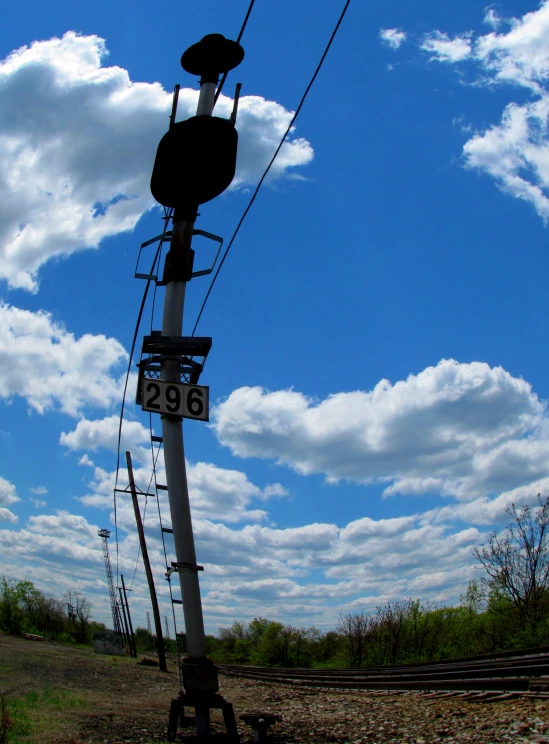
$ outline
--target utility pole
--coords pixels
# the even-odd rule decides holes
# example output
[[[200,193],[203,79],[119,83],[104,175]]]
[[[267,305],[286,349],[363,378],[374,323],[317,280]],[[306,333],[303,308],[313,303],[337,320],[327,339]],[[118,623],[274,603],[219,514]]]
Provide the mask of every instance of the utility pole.
[[[137,653],[135,637],[132,623],[130,610],[128,601],[127,596],[127,591],[125,586],[124,579],[123,575],[121,573],[121,578],[122,588],[128,620],[131,641],[132,655],[135,658],[137,658]]]
[[[219,76],[237,67],[245,55],[239,43],[228,40],[220,34],[210,34],[184,52],[180,61],[185,71],[200,78],[200,92],[196,115],[184,121],[175,123],[178,87],[175,91],[169,130],[160,141],[151,178],[151,192],[156,200],[173,211],[170,249],[166,257],[162,284],[166,286],[161,333],[145,337],[142,352],[154,355],[140,362],[140,379],[138,383],[138,399],[144,409],[161,413],[167,487],[176,556],[171,569],[179,574],[188,651],[182,665],[184,692],[172,702],[167,740],[174,741],[184,705],[195,707],[196,735],[204,741],[210,734],[210,708],[222,708],[229,737],[238,742],[238,734],[232,705],[216,694],[219,688],[217,670],[206,654],[206,644],[198,572],[204,568],[197,564],[185,465],[182,417],[207,420],[208,390],[196,386],[202,367],[195,359],[207,356],[212,340],[208,338],[182,337],[186,285],[193,277],[208,273],[212,270],[193,272],[194,252],[191,246],[193,235],[197,233],[222,242],[220,238],[194,228],[199,205],[217,197],[230,185],[235,173],[238,138],[235,127],[239,90],[238,85],[231,119],[224,119],[212,116]]]
[[[157,646],[159,662],[159,666],[162,671],[167,671],[165,652],[158,604],[156,592],[146,544],[145,537],[139,506],[132,465],[131,454],[127,450],[126,455],[129,483],[135,515],[141,548],[142,557],[149,586],[157,640]]]
[[[170,638],[169,633],[168,623],[168,619],[166,615],[164,616],[165,626],[165,638]]]
[[[124,625],[126,641],[130,654],[133,658],[133,652],[129,630],[124,599],[121,587],[118,587],[118,590],[120,598],[120,605],[122,612],[122,617]]]

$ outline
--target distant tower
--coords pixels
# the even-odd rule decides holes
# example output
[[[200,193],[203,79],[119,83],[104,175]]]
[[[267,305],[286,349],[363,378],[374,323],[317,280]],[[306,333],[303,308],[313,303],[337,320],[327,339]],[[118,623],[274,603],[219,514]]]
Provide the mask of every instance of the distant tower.
[[[117,603],[110,560],[108,545],[107,541],[111,533],[108,529],[102,529],[98,531],[98,536],[102,537],[103,544],[104,558],[109,590],[114,630],[120,634],[122,630],[119,612],[119,608]]]
[[[147,628],[148,632],[152,634],[150,617],[150,613],[148,612],[146,613],[147,619]]]
[[[170,638],[169,632],[168,619],[166,615],[164,616],[165,624],[165,638]]]

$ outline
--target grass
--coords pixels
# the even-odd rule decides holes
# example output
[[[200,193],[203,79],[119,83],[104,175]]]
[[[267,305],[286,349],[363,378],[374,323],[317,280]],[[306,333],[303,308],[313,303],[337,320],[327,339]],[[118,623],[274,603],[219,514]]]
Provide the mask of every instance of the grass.
[[[80,744],[71,733],[70,712],[80,709],[93,707],[86,700],[77,697],[71,692],[60,690],[51,690],[47,688],[41,691],[30,691],[23,696],[2,701],[2,724],[0,728],[0,744],[75,744]]]

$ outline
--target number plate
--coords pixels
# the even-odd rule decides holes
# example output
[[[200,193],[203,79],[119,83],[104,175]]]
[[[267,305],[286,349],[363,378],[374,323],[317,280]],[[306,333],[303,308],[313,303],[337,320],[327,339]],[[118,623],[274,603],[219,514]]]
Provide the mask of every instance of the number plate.
[[[144,378],[142,390],[142,409],[148,411],[164,414],[168,414],[185,418],[209,421],[209,387],[155,380]]]

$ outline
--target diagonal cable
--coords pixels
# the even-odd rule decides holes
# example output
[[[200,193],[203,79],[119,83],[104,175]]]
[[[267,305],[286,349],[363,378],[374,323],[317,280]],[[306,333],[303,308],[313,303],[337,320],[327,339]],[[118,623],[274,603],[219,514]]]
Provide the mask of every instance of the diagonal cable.
[[[191,335],[194,336],[196,330],[214,285],[223,265],[244,221],[254,202],[262,185],[282,147],[300,112],[309,92],[312,87],[328,53],[350,4],[351,0],[346,0],[345,4],[325,49],[312,77],[309,82],[288,127],[285,132],[275,152],[263,174],[228,244],[224,254],[211,282],[200,310]]]
[[[240,43],[254,4],[256,0],[251,0],[251,1],[236,41],[236,43]],[[215,94],[214,101],[214,107],[219,97],[225,82],[227,78],[228,72],[224,72],[221,79]]]

